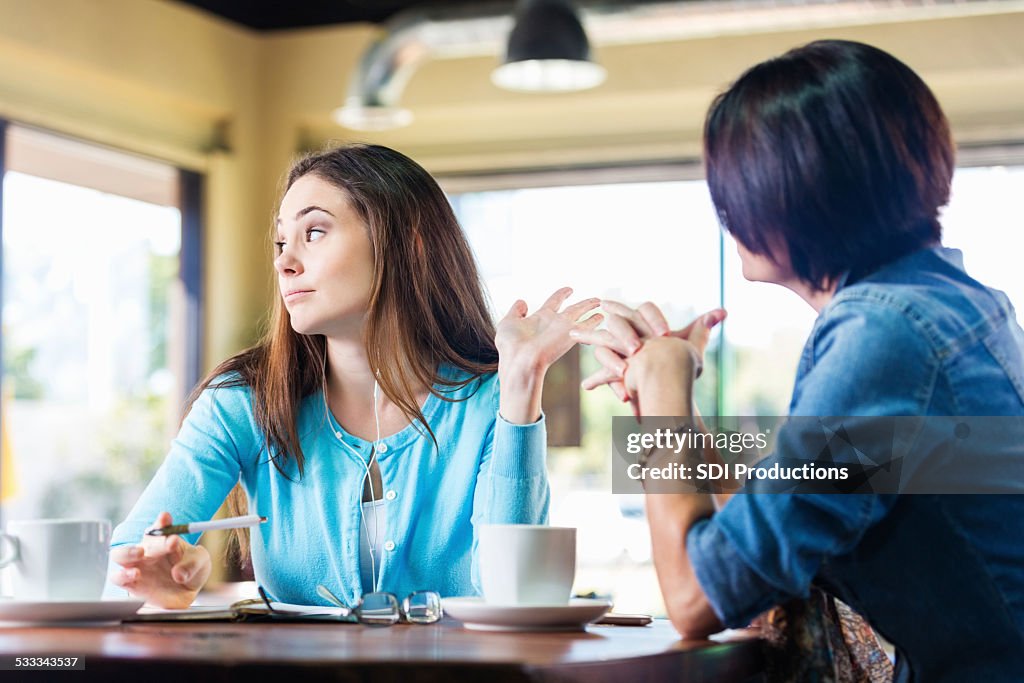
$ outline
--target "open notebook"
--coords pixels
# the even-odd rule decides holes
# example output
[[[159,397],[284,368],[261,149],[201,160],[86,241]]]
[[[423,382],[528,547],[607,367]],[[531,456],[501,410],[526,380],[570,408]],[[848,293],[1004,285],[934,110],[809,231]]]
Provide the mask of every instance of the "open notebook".
[[[134,616],[121,620],[126,622],[179,621],[237,621],[332,622],[356,622],[356,617],[349,610],[338,607],[302,605],[276,602],[270,602],[272,610],[259,598],[241,600],[228,605],[218,606],[214,605],[194,606],[184,609],[164,609],[153,607],[142,607]]]

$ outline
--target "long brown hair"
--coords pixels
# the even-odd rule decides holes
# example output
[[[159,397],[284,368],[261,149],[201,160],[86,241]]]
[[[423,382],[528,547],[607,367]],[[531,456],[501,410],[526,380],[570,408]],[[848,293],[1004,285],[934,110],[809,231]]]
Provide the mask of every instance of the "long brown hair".
[[[366,225],[373,251],[374,273],[364,332],[364,343],[370,367],[377,371],[381,391],[412,421],[419,420],[437,442],[415,399],[415,389],[426,385],[435,396],[451,401],[433,385],[455,390],[496,369],[498,356],[494,341],[494,329],[472,252],[442,189],[420,165],[397,151],[378,145],[351,144],[306,155],[294,164],[287,175],[284,193],[301,177],[311,174],[339,188]],[[267,454],[284,477],[282,459],[295,458],[300,478],[304,470],[304,458],[296,427],[301,400],[326,386],[326,337],[295,333],[281,297],[276,295],[270,327],[260,343],[222,362],[194,389],[186,402],[185,415],[206,387],[247,386],[251,390],[255,420],[262,433]],[[244,567],[249,555],[248,530],[234,530],[231,545]],[[232,515],[247,514],[245,490],[237,483],[226,501]],[[439,369],[445,363],[468,373],[468,379],[446,379]]]

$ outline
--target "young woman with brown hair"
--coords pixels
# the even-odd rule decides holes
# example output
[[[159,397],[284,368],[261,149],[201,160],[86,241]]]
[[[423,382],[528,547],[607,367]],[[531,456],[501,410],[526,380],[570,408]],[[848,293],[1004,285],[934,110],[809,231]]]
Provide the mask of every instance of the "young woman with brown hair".
[[[189,411],[163,465],[113,537],[111,583],[160,607],[189,606],[210,575],[211,559],[194,534],[162,538],[143,535],[148,527],[210,519],[228,495],[231,511],[268,516],[249,538],[236,531],[242,558],[251,554],[256,580],[275,600],[318,605],[317,586],[322,584],[351,605],[364,593],[382,589],[400,596],[421,589],[452,595],[477,593],[476,530],[481,523],[546,523],[549,499],[540,390],[547,368],[572,347],[569,330],[594,328],[601,316],[575,322],[598,304],[591,299],[560,309],[572,290],[562,288],[531,316],[519,300],[495,328],[490,318],[471,250],[443,192],[422,167],[394,150],[374,145],[350,145],[304,157],[291,169],[277,219],[274,264],[280,289],[270,330],[264,341],[220,364],[192,394]]]

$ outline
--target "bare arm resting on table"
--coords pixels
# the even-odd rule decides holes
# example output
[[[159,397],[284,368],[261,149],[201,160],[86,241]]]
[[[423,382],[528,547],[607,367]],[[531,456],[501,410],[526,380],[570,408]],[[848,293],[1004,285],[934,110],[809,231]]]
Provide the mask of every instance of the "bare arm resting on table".
[[[722,626],[699,584],[687,553],[686,540],[687,534],[694,523],[714,513],[713,498],[708,494],[658,493],[646,496],[646,507],[651,533],[653,558],[661,590],[669,617],[677,631],[685,638],[697,638],[721,630]],[[661,337],[646,341],[643,351],[630,360],[627,387],[635,381],[637,401],[644,414],[689,417],[693,417],[692,381],[696,371],[693,356],[686,347],[686,341],[668,337]]]
[[[681,330],[671,331],[661,311],[649,302],[634,310],[616,302],[604,301],[601,306],[609,313],[607,330],[574,333],[575,339],[595,345],[595,355],[604,368],[582,382],[585,389],[608,383],[620,399],[631,401],[635,415],[697,417],[693,402],[693,383],[699,372],[710,329],[726,316],[721,308],[700,317]],[[646,495],[646,505],[652,540],[652,554],[669,618],[683,638],[696,638],[721,630],[722,626],[698,581],[687,551],[687,535],[694,523],[714,513],[714,502],[709,494],[660,493]]]

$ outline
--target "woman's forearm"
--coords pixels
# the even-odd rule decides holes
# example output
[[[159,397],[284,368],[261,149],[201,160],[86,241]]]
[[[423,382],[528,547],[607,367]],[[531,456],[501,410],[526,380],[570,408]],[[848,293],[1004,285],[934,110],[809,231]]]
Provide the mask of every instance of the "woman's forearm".
[[[719,630],[721,626],[699,584],[687,554],[686,537],[693,524],[715,512],[711,496],[706,494],[665,492],[646,495],[646,508],[651,532],[653,560],[668,614],[676,630],[685,638],[697,638]],[[693,400],[693,383],[697,374],[696,360],[685,343],[665,337],[648,340],[644,350],[631,364],[640,408],[643,416],[670,416],[699,419]],[[701,453],[679,454],[682,458],[701,457]]]
[[[687,552],[686,537],[693,524],[712,513],[714,508],[709,495],[701,494],[655,493],[646,496],[646,508],[651,533],[653,561],[668,615],[679,634],[686,639],[699,638],[718,631],[722,628],[698,582]]]
[[[515,424],[531,424],[540,419],[541,413],[543,383],[547,369],[536,364],[511,364],[507,367],[499,363],[499,412],[506,421]]]

